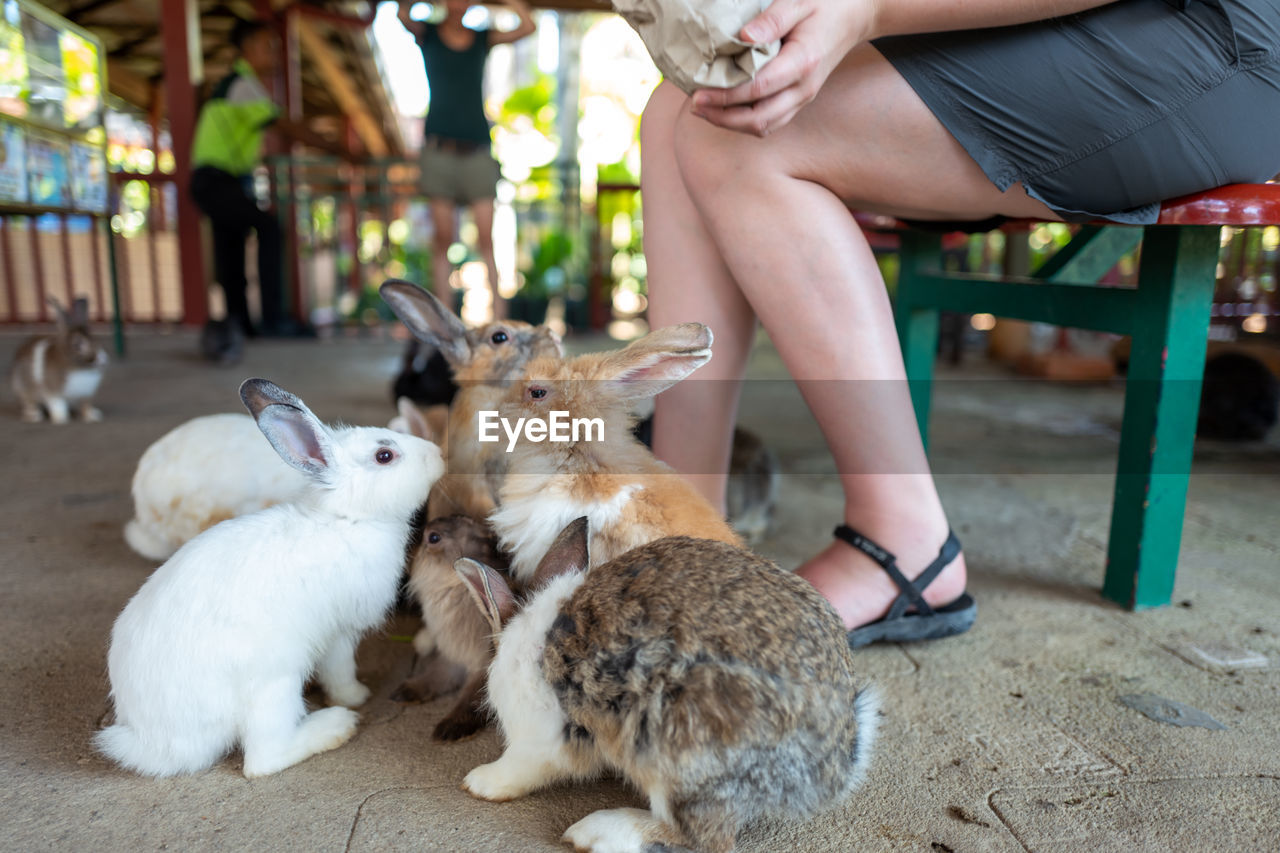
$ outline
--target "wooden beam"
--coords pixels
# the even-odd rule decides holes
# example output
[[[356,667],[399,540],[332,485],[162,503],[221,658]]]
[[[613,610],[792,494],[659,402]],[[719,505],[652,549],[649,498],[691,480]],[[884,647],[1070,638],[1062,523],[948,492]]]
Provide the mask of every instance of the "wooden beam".
[[[296,16],[296,23],[298,35],[304,52],[314,64],[328,88],[343,111],[350,116],[356,133],[367,150],[376,157],[386,157],[389,150],[381,126],[365,105],[329,44],[317,31],[312,22],[301,16]]]
[[[174,179],[177,189],[177,227],[179,251],[179,269],[183,298],[183,322],[187,325],[202,326],[208,318],[208,300],[204,269],[200,214],[195,205],[189,190],[192,170],[191,151],[197,117],[197,87],[204,77],[199,46],[199,12],[196,0],[160,0],[162,32],[165,48],[164,77],[163,82],[175,163]]]
[[[150,101],[152,90],[152,84],[146,77],[131,70],[123,63],[113,58],[108,58],[107,65],[108,88],[111,93],[136,106],[145,109]]]

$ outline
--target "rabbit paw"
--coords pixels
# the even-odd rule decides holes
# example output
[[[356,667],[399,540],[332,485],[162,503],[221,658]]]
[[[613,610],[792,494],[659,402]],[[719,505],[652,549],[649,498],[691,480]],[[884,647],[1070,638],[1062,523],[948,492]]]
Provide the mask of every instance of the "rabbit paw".
[[[371,692],[369,688],[357,681],[352,681],[348,684],[336,685],[326,689],[326,693],[331,701],[337,705],[353,708],[361,706],[369,699]]]
[[[29,423],[37,423],[44,420],[44,413],[40,406],[36,405],[34,406],[24,405],[21,414],[21,421]]]
[[[413,639],[413,645],[416,653],[421,657],[425,657],[431,654],[436,650],[437,646],[434,635],[430,628],[424,625],[415,635]]]
[[[621,808],[594,812],[572,825],[561,838],[580,853],[640,853],[648,848],[649,842],[658,842],[659,838],[655,837],[663,827],[648,811],[631,808]]]
[[[518,769],[513,767],[511,762],[500,760],[474,768],[467,774],[462,783],[462,789],[474,797],[492,802],[505,802],[522,796],[530,790],[531,786],[522,782],[518,775]]]
[[[311,713],[305,720],[301,728],[306,730],[306,736],[313,754],[319,753],[334,749],[344,744],[351,739],[356,732],[359,716],[356,712],[344,707],[332,707]]]
[[[89,423],[95,423],[103,421],[104,417],[100,409],[90,406],[82,409],[81,414],[82,420]]]

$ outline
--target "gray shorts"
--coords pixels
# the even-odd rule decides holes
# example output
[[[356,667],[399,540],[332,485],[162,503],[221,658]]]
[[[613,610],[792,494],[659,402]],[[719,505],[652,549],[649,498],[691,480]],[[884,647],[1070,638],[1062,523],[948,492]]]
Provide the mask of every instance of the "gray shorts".
[[[1266,181],[1280,172],[1280,0],[1192,0],[1180,9],[1176,0],[1122,0],[1111,5],[1054,20],[1013,27],[880,39],[874,44],[1002,191],[1017,182],[1069,222],[1101,218],[1139,224],[1154,222],[1163,200],[1231,183]]]
[[[424,142],[420,155],[419,190],[430,199],[450,200],[462,207],[478,201],[495,198],[496,184],[501,176],[499,163],[492,157],[489,146],[470,143],[457,144],[447,140],[435,140],[429,138]]]

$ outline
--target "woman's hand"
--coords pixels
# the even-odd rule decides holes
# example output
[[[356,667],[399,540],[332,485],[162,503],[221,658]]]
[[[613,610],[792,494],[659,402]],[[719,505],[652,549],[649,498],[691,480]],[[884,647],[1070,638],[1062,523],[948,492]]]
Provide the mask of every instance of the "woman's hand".
[[[873,37],[877,5],[876,0],[776,0],[766,10],[746,24],[739,35],[745,42],[762,43],[782,39],[781,50],[751,81],[730,89],[701,89],[694,93],[692,100],[694,113],[721,127],[763,136],[786,125],[803,106],[813,100],[833,69],[854,46]]]

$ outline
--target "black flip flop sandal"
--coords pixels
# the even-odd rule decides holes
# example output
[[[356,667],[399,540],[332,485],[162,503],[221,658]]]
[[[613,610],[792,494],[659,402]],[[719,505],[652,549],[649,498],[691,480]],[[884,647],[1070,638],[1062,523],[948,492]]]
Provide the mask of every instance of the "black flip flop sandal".
[[[847,525],[842,524],[833,531],[836,537],[867,555],[881,566],[901,591],[892,604],[886,616],[879,620],[849,631],[847,635],[850,647],[855,648],[878,642],[909,642],[942,638],[963,633],[973,625],[977,614],[976,602],[966,593],[944,607],[934,608],[925,603],[922,593],[941,571],[957,557],[960,551],[960,542],[951,530],[938,556],[914,581],[908,581],[898,568],[894,555]]]

